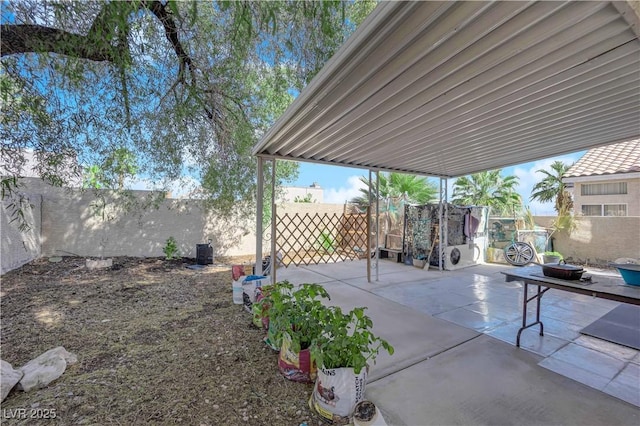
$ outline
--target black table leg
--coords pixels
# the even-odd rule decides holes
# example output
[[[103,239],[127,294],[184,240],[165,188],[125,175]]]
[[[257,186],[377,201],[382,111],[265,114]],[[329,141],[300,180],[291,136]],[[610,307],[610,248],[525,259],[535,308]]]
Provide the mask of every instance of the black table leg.
[[[549,288],[542,290],[540,285],[537,285],[537,293],[530,298],[528,296],[528,282],[523,282],[524,286],[523,305],[523,312],[522,327],[518,331],[516,341],[516,346],[520,348],[520,339],[522,331],[528,328],[540,324],[540,336],[544,336],[544,326],[540,319],[540,301],[543,295]],[[536,301],[536,321],[530,324],[527,324],[527,307],[528,303],[535,299]]]

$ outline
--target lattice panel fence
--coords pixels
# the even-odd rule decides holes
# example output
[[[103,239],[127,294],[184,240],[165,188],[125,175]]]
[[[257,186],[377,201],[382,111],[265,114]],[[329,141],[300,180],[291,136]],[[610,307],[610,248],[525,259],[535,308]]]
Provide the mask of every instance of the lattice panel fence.
[[[287,213],[276,216],[276,246],[282,257],[282,263],[286,266],[291,264],[298,265],[304,265],[336,262],[364,258],[371,251],[366,249],[367,245],[367,213],[319,214],[292,214]]]

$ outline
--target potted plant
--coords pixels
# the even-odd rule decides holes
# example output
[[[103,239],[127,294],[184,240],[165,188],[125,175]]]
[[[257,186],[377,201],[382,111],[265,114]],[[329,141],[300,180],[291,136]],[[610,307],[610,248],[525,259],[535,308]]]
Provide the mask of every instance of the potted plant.
[[[559,263],[563,258],[562,254],[558,252],[554,251],[547,251],[543,253],[543,263],[547,264],[548,263]]]
[[[316,377],[317,368],[311,357],[310,346],[324,331],[323,319],[327,316],[323,313],[327,309],[321,299],[330,299],[326,290],[318,284],[303,284],[294,292],[285,310],[274,315],[270,311],[270,324],[274,321],[275,340],[281,343],[278,365],[281,372],[287,379],[300,382],[313,382]]]
[[[416,258],[413,258],[412,263],[413,261],[413,266],[423,269],[425,267],[427,260],[424,255],[420,255]]]
[[[292,294],[294,286],[288,281],[285,280],[271,285],[264,286],[262,294],[258,296],[256,302],[252,306],[252,311],[254,318],[254,324],[258,325],[256,318],[260,318],[260,321],[267,330],[267,335],[264,340],[267,345],[274,350],[279,351],[282,344],[282,333],[277,331],[277,327],[281,324],[274,319],[285,315],[290,308],[293,302],[293,298]]]
[[[364,399],[367,372],[370,364],[374,362],[381,349],[386,350],[391,356],[394,352],[393,347],[385,340],[374,335],[371,330],[373,322],[365,313],[365,307],[359,307],[355,308],[345,315],[339,307],[329,307],[324,312],[325,317],[323,321],[324,332],[316,340],[311,349],[312,357],[320,367],[309,405],[324,419],[338,424],[347,423],[351,421],[356,404]]]
[[[253,318],[253,322],[256,327],[268,330],[269,322],[269,310],[271,303],[271,293],[274,291],[279,291],[279,283],[265,285],[260,288],[260,292],[256,297],[256,302],[252,306],[251,311]]]

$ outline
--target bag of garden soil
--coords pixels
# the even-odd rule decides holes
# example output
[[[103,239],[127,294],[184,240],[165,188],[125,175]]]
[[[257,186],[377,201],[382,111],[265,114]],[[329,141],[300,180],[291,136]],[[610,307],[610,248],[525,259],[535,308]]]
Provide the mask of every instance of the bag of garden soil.
[[[268,279],[264,276],[249,275],[244,279],[242,284],[243,292],[243,299],[244,309],[251,314],[252,310],[251,309],[253,304],[256,300],[258,294],[258,290],[264,285],[268,285]]]
[[[312,383],[316,379],[317,373],[317,368],[311,358],[309,349],[304,349],[299,352],[294,352],[291,348],[291,340],[286,334],[283,339],[279,355],[278,364],[279,369],[283,376],[289,380],[297,382]]]
[[[240,277],[245,276],[244,266],[242,265],[232,265],[232,281],[236,281],[240,280]]]
[[[318,369],[316,381],[309,403],[310,407],[314,411],[324,420],[335,425],[343,425],[347,424],[351,421],[354,409],[356,404],[364,399],[365,389],[367,374],[366,368],[363,368],[359,374],[355,374],[353,368],[344,368],[328,369],[323,368]]]

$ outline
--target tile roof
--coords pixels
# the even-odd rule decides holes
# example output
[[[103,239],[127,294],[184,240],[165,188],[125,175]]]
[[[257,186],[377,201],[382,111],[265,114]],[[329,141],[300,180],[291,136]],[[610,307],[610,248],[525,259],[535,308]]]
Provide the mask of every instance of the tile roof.
[[[623,173],[640,172],[640,139],[620,143],[598,147],[590,150],[582,157],[565,173],[564,178],[573,177],[605,175]]]

